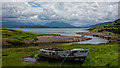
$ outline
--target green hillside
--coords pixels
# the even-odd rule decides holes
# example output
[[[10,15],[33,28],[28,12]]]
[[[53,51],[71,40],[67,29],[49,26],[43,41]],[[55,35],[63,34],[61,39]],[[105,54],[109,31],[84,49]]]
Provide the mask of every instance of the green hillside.
[[[103,25],[90,28],[93,32],[99,32],[112,33],[120,34],[120,19],[116,20],[114,22],[107,24]]]
[[[50,34],[36,33],[29,32],[18,30],[12,29],[8,29],[4,28],[2,30],[2,38],[8,39],[7,40],[8,43],[17,44],[24,44],[24,40],[33,39],[37,39],[37,36],[50,35],[59,35],[57,34]]]

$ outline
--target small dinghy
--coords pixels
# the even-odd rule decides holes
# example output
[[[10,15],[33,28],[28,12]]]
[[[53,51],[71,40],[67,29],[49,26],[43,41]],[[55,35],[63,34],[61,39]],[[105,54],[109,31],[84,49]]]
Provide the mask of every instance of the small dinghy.
[[[85,59],[90,50],[91,49],[85,49],[81,48],[77,49],[63,49],[51,48],[47,48],[45,49],[40,49],[40,56],[45,57],[56,59],[64,60],[62,59],[69,60],[75,60],[80,61]]]

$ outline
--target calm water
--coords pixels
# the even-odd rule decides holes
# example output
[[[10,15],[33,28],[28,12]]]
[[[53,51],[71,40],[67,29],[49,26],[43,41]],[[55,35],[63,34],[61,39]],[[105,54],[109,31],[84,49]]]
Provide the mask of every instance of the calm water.
[[[51,33],[63,35],[68,36],[80,36],[82,35],[77,35],[76,32],[87,32],[90,30],[85,30],[88,28],[13,28],[11,29],[16,29],[30,32],[43,33]],[[107,43],[108,41],[108,40],[97,37],[90,36],[86,36],[84,37],[93,38],[90,40],[78,42],[74,42],[74,43],[85,44],[94,44]]]

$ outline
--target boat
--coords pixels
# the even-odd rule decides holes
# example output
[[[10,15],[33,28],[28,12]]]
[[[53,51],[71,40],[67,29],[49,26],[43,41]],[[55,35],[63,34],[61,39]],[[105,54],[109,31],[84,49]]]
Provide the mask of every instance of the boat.
[[[65,49],[51,48],[46,48],[44,49],[40,49],[40,56],[50,58],[64,60],[64,59],[67,60],[74,60],[78,61],[85,60],[85,59],[87,56],[90,50],[90,48],[88,49],[78,48],[80,49]]]

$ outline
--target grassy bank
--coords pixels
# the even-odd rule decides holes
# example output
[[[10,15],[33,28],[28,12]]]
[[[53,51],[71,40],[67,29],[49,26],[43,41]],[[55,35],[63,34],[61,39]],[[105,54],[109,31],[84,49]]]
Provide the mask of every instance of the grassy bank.
[[[111,23],[103,25],[97,26],[90,28],[93,32],[99,32],[112,33],[120,34],[120,19],[119,19],[117,20],[116,20]]]
[[[27,47],[13,48],[9,48],[3,49],[3,55],[7,55],[4,57],[3,58],[3,66],[59,66],[61,62],[62,61],[57,61],[56,59],[56,61],[51,59],[41,58],[40,56],[39,61],[41,62],[35,61],[24,61],[24,57],[37,57],[39,54],[39,49],[44,48],[62,48],[66,49],[81,48],[90,48],[90,52],[87,57],[83,63],[77,62],[65,62],[64,61],[63,66],[117,66],[118,64],[118,46],[119,44],[115,42],[114,43],[110,42],[112,43],[102,44],[96,45],[92,45],[86,44],[88,45],[76,44],[70,44],[64,45],[48,46],[33,46]],[[91,61],[90,58],[90,54],[91,56]]]
[[[29,32],[18,30],[12,29],[8,29],[4,28],[2,30],[2,38],[8,39],[7,40],[8,43],[17,44],[24,44],[24,40],[35,39],[37,39],[37,36],[41,36],[50,35],[59,35],[57,34],[50,34],[36,33]]]

